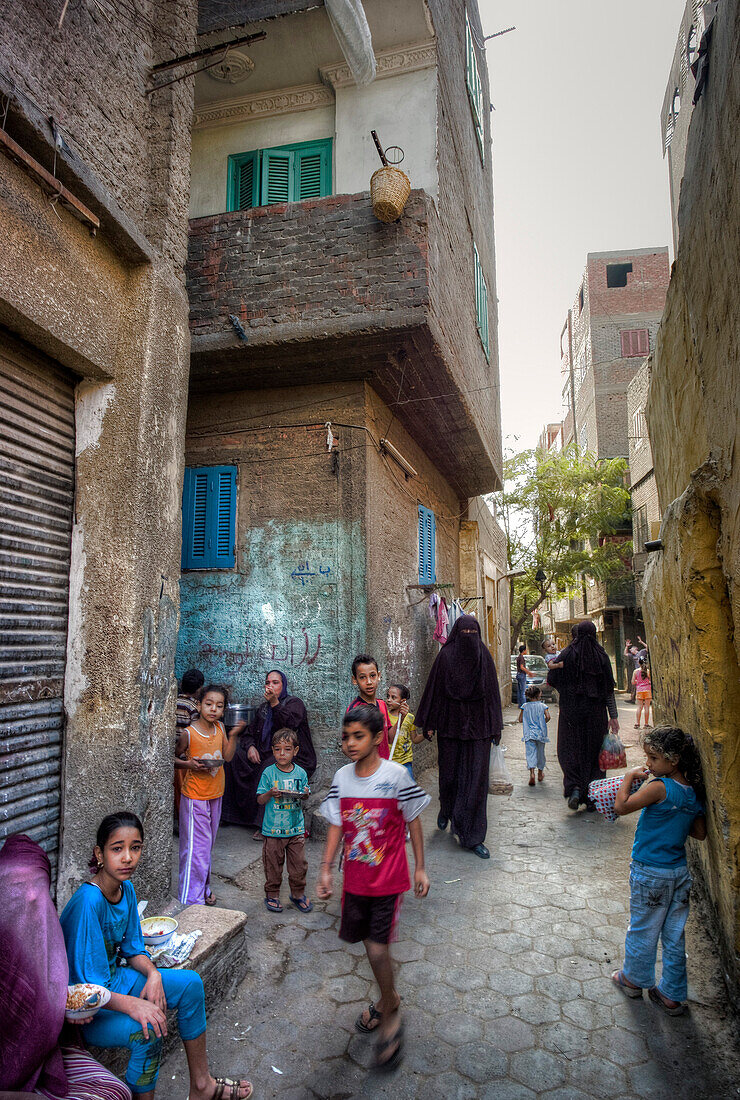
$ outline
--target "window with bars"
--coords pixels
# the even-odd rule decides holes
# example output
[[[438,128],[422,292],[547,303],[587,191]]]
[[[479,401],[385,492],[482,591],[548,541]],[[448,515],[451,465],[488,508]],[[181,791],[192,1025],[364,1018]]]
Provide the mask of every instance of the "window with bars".
[[[620,330],[621,355],[623,358],[630,357],[644,357],[648,355],[650,351],[649,336],[649,329],[637,329],[633,330]]]
[[[477,248],[474,243],[474,277],[476,318],[477,328],[486,357],[490,361],[489,336],[488,289]]]
[[[436,521],[434,513],[420,504],[418,510],[419,558],[419,583],[432,585],[436,582],[436,562],[435,558],[436,546]]]
[[[183,523],[182,554],[182,569],[195,569],[232,568],[235,563],[236,466],[217,466],[213,467],[186,468],[183,489],[182,515]]]
[[[635,449],[639,448],[642,444],[647,436],[646,422],[643,409],[637,409],[633,415],[632,422],[632,441]]]
[[[247,209],[253,207],[323,197],[332,193],[332,139],[321,140],[235,154],[228,158],[228,186],[227,209],[231,211]]]
[[[484,129],[483,117],[484,101],[475,43],[467,11],[466,14],[466,85],[472,113],[476,138],[482,162],[485,163]]]

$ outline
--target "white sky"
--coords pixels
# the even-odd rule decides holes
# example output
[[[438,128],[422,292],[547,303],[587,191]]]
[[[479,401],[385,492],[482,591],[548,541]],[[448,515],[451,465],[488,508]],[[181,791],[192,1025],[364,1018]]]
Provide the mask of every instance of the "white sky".
[[[492,0],[478,0],[485,34],[516,24],[516,30],[486,44],[491,85],[496,252],[499,309],[499,337],[504,443],[520,449],[535,445],[543,424],[561,418],[559,336],[569,306],[576,295],[587,252],[668,245],[672,251],[667,163],[662,156],[659,116],[685,0],[524,0],[506,5]]]

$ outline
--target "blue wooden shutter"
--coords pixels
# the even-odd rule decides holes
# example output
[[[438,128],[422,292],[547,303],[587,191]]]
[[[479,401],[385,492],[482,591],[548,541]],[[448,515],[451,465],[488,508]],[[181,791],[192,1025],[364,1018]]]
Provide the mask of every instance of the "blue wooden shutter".
[[[232,211],[247,209],[259,205],[260,161],[260,154],[259,149],[229,157],[228,166],[228,195],[227,210]]]
[[[418,511],[419,554],[419,584],[434,584],[436,580],[435,545],[436,541],[436,520],[433,512],[419,504]]]
[[[186,468],[183,491],[183,526],[182,569],[233,568],[235,561],[236,467]]]
[[[476,318],[478,332],[487,358],[490,358],[489,343],[488,310],[488,291],[477,247],[474,244],[474,275]]]
[[[293,200],[293,188],[292,183],[294,154],[289,149],[269,149],[262,152],[262,162],[261,205],[267,205],[287,202]]]

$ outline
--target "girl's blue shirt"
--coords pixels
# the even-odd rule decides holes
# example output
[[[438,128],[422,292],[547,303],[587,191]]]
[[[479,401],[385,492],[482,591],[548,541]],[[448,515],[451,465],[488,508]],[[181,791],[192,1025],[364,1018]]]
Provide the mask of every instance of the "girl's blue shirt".
[[[523,734],[522,741],[533,741],[548,742],[547,725],[545,714],[547,707],[542,701],[526,701],[521,708],[523,721]]]
[[[647,865],[661,867],[681,866],[686,864],[685,844],[695,818],[705,812],[692,787],[681,784],[672,779],[665,777],[660,780],[665,786],[666,796],[664,800],[644,807],[639,818],[632,851],[632,859]]]
[[[117,961],[119,952],[125,958],[147,953],[142,936],[135,891],[131,882],[124,882],[121,900],[115,904],[108,901],[96,884],[84,884],[77,890],[65,907],[60,918],[68,958],[70,983],[87,982],[102,985],[114,992],[127,993],[134,973],[130,968],[120,968]]]

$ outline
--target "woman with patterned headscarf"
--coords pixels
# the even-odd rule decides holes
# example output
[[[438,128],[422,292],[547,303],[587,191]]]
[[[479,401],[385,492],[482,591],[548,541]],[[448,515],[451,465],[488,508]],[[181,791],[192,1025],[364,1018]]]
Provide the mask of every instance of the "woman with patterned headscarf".
[[[310,779],[316,769],[317,761],[305,705],[300,698],[289,694],[287,678],[281,670],[270,670],[266,676],[263,702],[260,706],[249,728],[241,737],[235,756],[225,770],[226,783],[221,822],[256,827],[255,838],[261,840],[261,826],[264,809],[257,802],[257,787],[263,770],[274,762],[271,743],[273,732],[283,728],[290,728],[297,733],[300,748],[294,761],[305,770]]]
[[[436,731],[438,739],[440,809],[437,824],[443,831],[451,821],[452,832],[458,835],[461,846],[472,851],[481,858],[489,858],[490,854],[484,843],[487,829],[487,801],[490,751],[492,743],[499,743],[503,726],[501,702],[495,663],[483,641],[478,620],[470,615],[462,615],[456,621],[432,668],[415,717],[415,724],[429,736]]]

